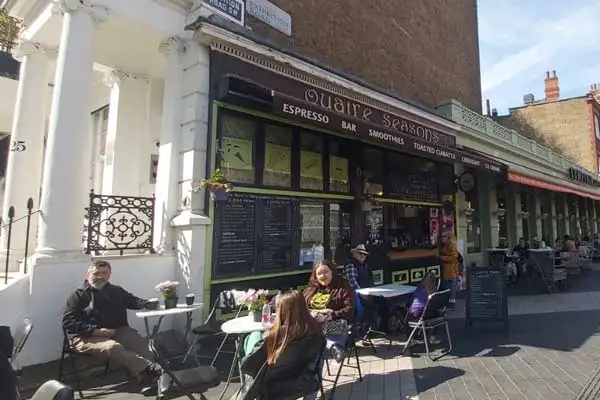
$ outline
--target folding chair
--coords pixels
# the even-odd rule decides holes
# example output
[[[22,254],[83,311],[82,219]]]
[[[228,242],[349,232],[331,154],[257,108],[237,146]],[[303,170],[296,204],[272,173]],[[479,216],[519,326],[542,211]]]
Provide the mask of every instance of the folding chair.
[[[408,325],[412,330],[402,352],[403,355],[412,343],[414,336],[420,331],[422,332],[427,354],[432,361],[436,360],[431,355],[428,342],[427,331],[430,331],[440,326],[444,325],[446,330],[448,345],[447,351],[441,354],[438,359],[452,351],[452,344],[448,322],[446,316],[446,311],[448,307],[450,298],[450,289],[441,291],[430,294],[422,314],[417,321],[412,321],[408,320]]]
[[[329,393],[331,399],[333,398],[342,369],[344,366],[358,370],[359,378],[359,383],[363,380],[357,346],[356,345],[357,338],[360,337],[354,325],[349,328],[348,338],[343,348],[343,357],[340,363],[334,379],[321,378],[324,381],[334,383]],[[328,376],[332,376],[328,357],[325,357],[325,363]],[[351,365],[350,361],[352,357],[352,352],[356,361],[356,365]]]
[[[14,337],[14,346],[13,351],[11,357],[11,364],[17,375],[20,375],[21,369],[17,366],[16,359],[23,349],[32,332],[33,326],[29,319],[24,319],[20,327],[16,331]]]
[[[74,394],[73,390],[69,387],[55,380],[51,380],[44,383],[34,394],[31,400],[74,400]]]
[[[201,366],[176,370],[173,369],[171,363],[162,356],[155,345],[154,339],[149,339],[149,348],[153,355],[155,360],[163,369],[170,379],[169,389],[173,387],[181,391],[191,400],[196,400],[192,392],[200,394],[200,400],[207,400],[203,393],[210,389],[219,385],[221,381],[219,374],[216,368],[212,366]],[[157,391],[157,399],[161,398],[162,394],[160,391]]]
[[[80,399],[84,399],[81,383],[81,379],[79,375],[75,360],[75,357],[79,355],[83,356],[87,356],[87,355],[76,350],[71,344],[68,337],[67,331],[63,328],[63,340],[61,356],[59,363],[59,367],[57,380],[61,382],[62,378],[64,369],[64,361],[67,354],[71,365],[71,369],[75,379],[76,387],[80,397]],[[109,358],[107,356],[105,363],[104,372],[104,376],[107,376],[110,366]]]
[[[229,337],[229,334],[226,334],[217,327],[212,326],[213,320],[217,310],[224,312],[235,312],[235,318],[239,317],[243,309],[243,305],[241,299],[245,292],[234,290],[220,292],[214,301],[212,309],[202,325],[192,329],[192,332],[196,337],[195,343],[203,344],[202,342],[215,337],[224,336],[219,345],[216,352],[213,357],[197,356],[200,358],[211,358],[210,366],[214,365],[220,353],[233,354],[231,351],[222,351],[223,348]],[[195,345],[191,345],[183,361],[185,363],[195,349]]]

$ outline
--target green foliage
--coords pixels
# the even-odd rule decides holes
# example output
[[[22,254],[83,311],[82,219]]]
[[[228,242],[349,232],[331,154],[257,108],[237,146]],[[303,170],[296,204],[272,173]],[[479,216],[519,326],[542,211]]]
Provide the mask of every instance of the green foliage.
[[[11,16],[4,10],[0,10],[0,51],[9,52],[13,47],[19,36],[22,25],[21,21]]]

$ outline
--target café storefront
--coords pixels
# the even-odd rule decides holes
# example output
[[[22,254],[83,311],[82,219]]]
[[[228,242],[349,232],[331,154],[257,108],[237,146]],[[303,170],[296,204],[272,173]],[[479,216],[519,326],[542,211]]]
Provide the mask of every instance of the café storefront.
[[[498,175],[506,173],[504,166],[485,157],[456,148],[455,137],[447,127],[409,115],[405,111],[389,112],[347,97],[265,69],[232,56],[214,51],[211,56],[212,141],[216,156],[212,168],[220,168],[236,188],[226,202],[215,202],[210,210],[213,222],[210,287],[212,299],[220,290],[251,287],[278,288],[302,287],[306,285],[313,262],[328,258],[340,267],[350,256],[350,248],[364,242],[371,253],[368,261],[373,271],[376,283],[418,283],[427,271],[440,275],[440,266],[436,255],[439,235],[442,231],[455,231],[455,164],[463,164],[463,169]]]

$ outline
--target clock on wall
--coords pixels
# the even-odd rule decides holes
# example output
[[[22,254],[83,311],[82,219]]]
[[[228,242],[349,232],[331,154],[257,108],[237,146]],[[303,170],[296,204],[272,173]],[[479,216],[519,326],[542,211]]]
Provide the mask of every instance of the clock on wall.
[[[466,193],[467,192],[472,191],[475,186],[475,176],[470,172],[464,172],[459,176],[458,181],[458,186],[460,190]]]

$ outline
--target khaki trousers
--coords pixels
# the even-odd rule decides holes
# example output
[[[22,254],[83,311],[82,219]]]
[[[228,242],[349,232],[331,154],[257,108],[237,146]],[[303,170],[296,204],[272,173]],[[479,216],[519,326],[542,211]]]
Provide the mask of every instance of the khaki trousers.
[[[75,337],[71,340],[71,344],[74,349],[81,353],[99,356],[105,358],[107,356],[111,363],[127,368],[134,377],[138,378],[141,373],[152,363],[153,357],[148,347],[148,341],[144,338],[135,330],[129,327],[122,327],[117,329],[114,338],[94,337]]]

